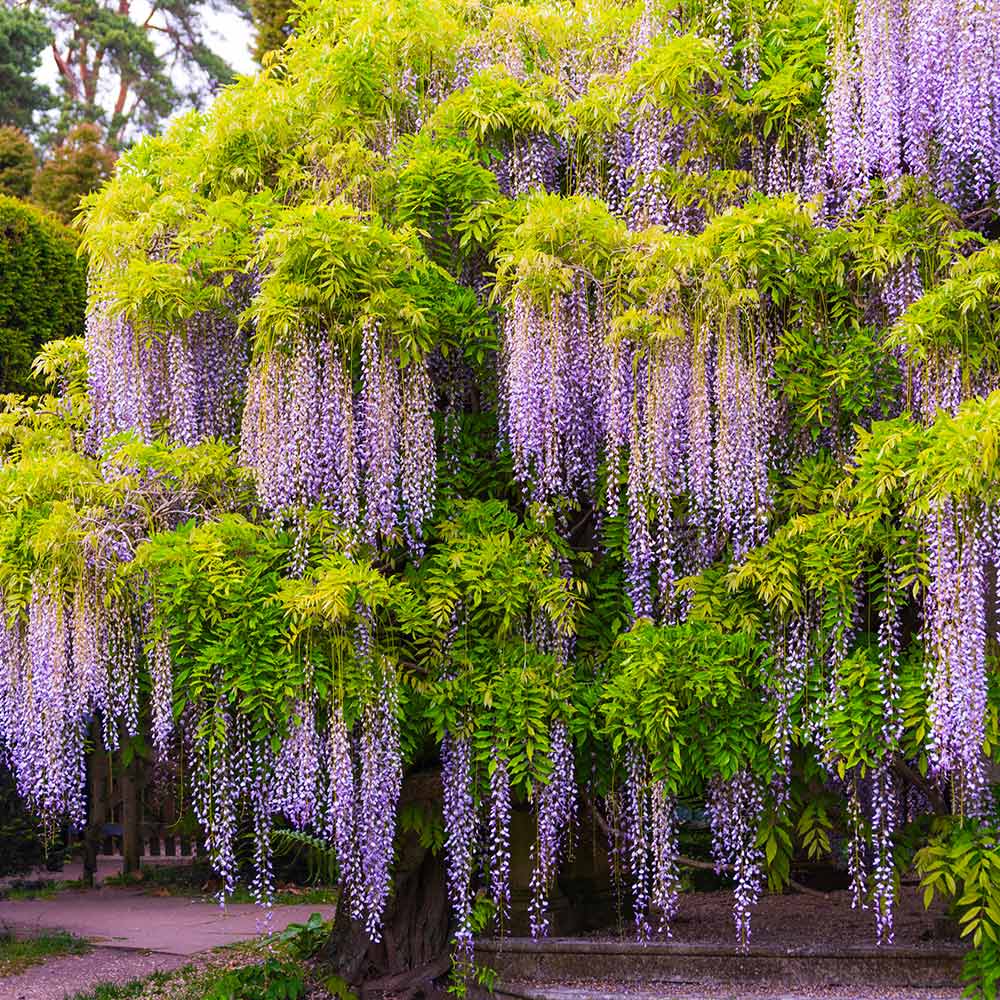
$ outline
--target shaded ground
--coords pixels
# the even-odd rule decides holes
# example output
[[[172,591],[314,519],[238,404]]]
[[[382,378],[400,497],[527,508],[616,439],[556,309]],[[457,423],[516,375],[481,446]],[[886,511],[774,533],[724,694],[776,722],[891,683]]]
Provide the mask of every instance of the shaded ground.
[[[751,924],[751,945],[788,948],[824,946],[876,946],[875,921],[871,909],[852,908],[850,893],[845,890],[819,895],[792,893],[781,895],[764,895],[753,913]],[[673,940],[680,943],[701,944],[735,943],[735,934],[732,914],[733,896],[731,891],[682,893],[677,914],[671,926]],[[926,911],[918,887],[903,885],[895,910],[894,921],[894,943],[887,948],[932,948],[959,941],[957,926],[949,919],[946,904],[939,899]],[[620,927],[609,928],[589,937],[634,937],[634,927],[627,923]]]

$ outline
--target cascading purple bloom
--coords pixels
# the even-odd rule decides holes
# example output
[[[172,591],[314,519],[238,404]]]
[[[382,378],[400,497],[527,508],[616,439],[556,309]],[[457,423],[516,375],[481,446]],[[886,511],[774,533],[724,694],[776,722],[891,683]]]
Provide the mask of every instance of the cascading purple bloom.
[[[604,436],[599,403],[600,391],[607,367],[607,351],[603,343],[606,332],[606,319],[601,301],[592,304],[585,279],[578,275],[571,293],[554,298],[549,313],[517,293],[505,312],[503,327],[503,430],[513,454],[516,474],[537,502],[548,503],[557,496],[592,492],[596,479],[600,443]]]
[[[318,817],[317,812],[320,800],[319,785],[321,778],[321,741],[316,729],[315,710],[311,699],[299,702],[294,713],[289,733],[282,743],[274,763],[274,809],[282,814],[295,829],[302,830],[314,824]]]
[[[179,444],[193,445],[210,435],[233,440],[237,432],[240,398],[245,388],[249,340],[231,315],[199,314],[165,334],[138,330],[122,316],[112,316],[107,302],[94,302],[88,315],[86,329],[91,420],[87,443],[94,452],[107,437],[131,429],[148,441],[164,430]]]
[[[678,870],[679,848],[677,838],[675,803],[674,798],[668,795],[663,781],[653,781],[650,791],[651,816],[650,821],[652,878],[650,900],[651,909],[658,914],[657,933],[671,937],[671,924],[677,910],[680,892],[680,878]]]
[[[626,842],[626,852],[630,868],[634,915],[637,939],[642,942],[648,941],[650,934],[649,916],[651,869],[649,829],[651,810],[648,766],[644,754],[631,746],[626,750],[626,771],[624,797],[624,810]]]
[[[501,924],[507,921],[510,915],[510,849],[511,795],[510,780],[506,760],[497,754],[495,747],[492,756],[492,772],[490,776],[490,801],[488,823],[489,885],[490,895],[496,907]]]
[[[556,874],[564,845],[570,836],[576,812],[573,749],[566,724],[558,719],[551,724],[549,762],[551,768],[547,782],[537,788],[537,836],[533,851],[533,868],[530,882],[529,921],[532,937],[544,937],[548,933],[549,921],[547,896]]]
[[[980,203],[1000,174],[1000,75],[996,71],[1000,49],[1000,15],[995,4],[971,0],[930,0],[906,3],[901,0],[864,0],[856,5],[852,34],[845,23],[834,25],[830,90],[827,96],[830,168],[841,192],[858,192],[872,175],[883,178],[894,191],[903,170],[932,179],[939,195],[957,206]]]
[[[402,759],[400,751],[397,711],[398,695],[395,680],[386,673],[376,700],[365,706],[360,743],[360,773],[357,808],[357,832],[359,863],[358,888],[352,899],[352,913],[357,920],[364,922],[369,937],[376,942],[381,939],[381,923],[391,886],[391,869],[397,805],[402,785]]]
[[[477,819],[472,790],[471,748],[468,740],[447,735],[441,747],[442,764],[443,810],[446,836],[445,845],[449,896],[455,921],[456,951],[462,964],[472,965],[473,956],[472,906],[473,902],[473,870],[477,844]]]
[[[727,781],[716,779],[710,785],[707,803],[712,833],[712,850],[718,873],[725,867],[731,868],[735,882],[734,915],[739,946],[743,951],[749,946],[751,913],[760,896],[763,882],[763,851],[756,843],[763,808],[761,794],[754,777],[748,772],[742,770]]]
[[[344,720],[342,708],[338,703],[331,711],[326,742],[326,781],[323,799],[323,832],[327,840],[333,843],[336,855],[341,892],[345,894],[345,900],[353,900],[359,891],[359,878],[360,862],[358,850],[357,792],[354,761],[352,757],[350,735]]]
[[[152,733],[154,747],[160,756],[166,756],[173,727],[173,668],[169,638],[165,633],[154,637],[152,648],[148,653],[150,675],[152,684],[151,697]]]
[[[923,638],[929,661],[927,675],[930,725],[929,748],[932,769],[938,776],[951,778],[958,812],[978,817],[987,806],[987,786],[983,745],[985,734],[987,695],[986,668],[986,584],[982,542],[979,536],[976,512],[969,506],[960,506],[950,499],[937,503],[925,520],[930,581],[925,600]]]

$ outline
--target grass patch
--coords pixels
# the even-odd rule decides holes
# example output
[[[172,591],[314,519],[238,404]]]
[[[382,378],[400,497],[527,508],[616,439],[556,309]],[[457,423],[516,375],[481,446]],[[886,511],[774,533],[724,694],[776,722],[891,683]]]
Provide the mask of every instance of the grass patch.
[[[174,972],[157,972],[141,979],[136,979],[124,984],[103,983],[88,991],[79,992],[74,995],[73,1000],[135,1000],[155,991],[161,992],[175,984],[183,984],[186,975],[193,971],[193,967],[189,966]],[[184,994],[176,994],[172,988],[169,995],[183,998]]]
[[[89,950],[90,946],[87,942],[61,931],[43,933],[33,938],[16,939],[9,934],[0,934],[0,978],[20,974],[30,966],[40,963],[49,957],[67,954],[82,954]]]
[[[83,880],[56,880],[32,882],[19,881],[0,891],[0,899],[15,900],[54,899],[60,892],[70,890],[78,890],[83,888]]]
[[[125,877],[118,875],[106,877],[103,884],[108,886],[143,887],[148,892],[159,895],[181,896],[191,898],[215,898],[220,888],[219,879],[207,864],[197,862],[193,864],[175,865],[149,865],[143,868],[138,876]],[[278,887],[273,900],[274,905],[334,905],[337,899],[337,890],[333,887],[315,884],[299,886],[287,885]],[[226,898],[229,903],[254,903],[250,890],[242,885],[237,885],[233,894]]]

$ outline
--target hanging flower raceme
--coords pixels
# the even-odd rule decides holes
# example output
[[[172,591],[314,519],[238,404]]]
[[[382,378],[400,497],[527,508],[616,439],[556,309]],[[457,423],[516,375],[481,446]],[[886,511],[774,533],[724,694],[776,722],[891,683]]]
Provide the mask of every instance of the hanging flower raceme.
[[[469,740],[446,735],[442,748],[443,811],[446,837],[445,842],[449,896],[455,923],[456,950],[462,961],[471,964],[473,956],[472,907],[473,901],[472,883],[477,842],[477,819],[472,790],[471,749]]]
[[[398,695],[395,680],[383,667],[383,681],[376,700],[365,707],[359,744],[360,765],[357,809],[358,885],[351,899],[352,915],[364,924],[371,940],[378,941],[381,937],[381,923],[391,886],[391,870],[397,806],[402,786],[403,768],[399,742]]]
[[[104,746],[114,750],[123,736],[135,736],[139,730],[139,670],[143,635],[133,596],[126,588],[107,608],[98,588],[107,582],[104,574],[93,571],[81,578],[72,594],[64,593],[59,575],[33,579],[26,612],[6,615],[0,633],[0,743],[4,749],[21,795],[46,822],[68,818],[77,828],[85,825],[85,741],[91,720],[99,716]]]
[[[299,331],[285,348],[265,352],[255,361],[250,375],[241,439],[241,461],[254,470],[258,490],[265,507],[274,517],[287,517],[295,510],[319,505],[332,512],[338,523],[369,541],[394,537],[400,528],[412,548],[419,549],[423,526],[433,507],[436,457],[433,418],[433,387],[424,361],[412,361],[405,371],[376,323],[367,323],[362,334],[360,391],[354,393],[349,358],[341,345],[326,334]]]
[[[166,431],[175,442],[191,446],[211,436],[232,440],[236,435],[248,361],[247,338],[232,317],[202,312],[165,332],[142,330],[120,314],[114,314],[108,301],[92,302],[85,329],[92,417],[88,440],[92,452],[107,438],[125,431],[134,431],[147,441]]]
[[[549,889],[556,876],[565,845],[570,836],[576,812],[576,794],[573,749],[566,724],[559,719],[551,724],[549,737],[550,747],[549,759],[550,771],[547,782],[536,789],[537,838],[533,849],[533,868],[530,882],[529,921],[532,937],[544,937],[549,930],[548,897]]]
[[[310,698],[298,704],[294,713],[289,734],[283,742],[277,755],[273,780],[275,790],[274,809],[284,815],[295,829],[302,830],[314,824],[318,818],[318,809],[321,797],[319,786],[321,778],[321,740],[316,728],[315,708]]]
[[[505,759],[498,755],[494,747],[492,758],[489,788],[488,843],[489,883],[490,896],[497,909],[501,923],[510,917],[510,849],[511,793],[509,772]]]
[[[633,904],[637,938],[645,943],[654,929],[650,922],[651,913],[656,915],[655,933],[670,937],[670,925],[677,909],[680,887],[674,798],[666,793],[664,782],[651,778],[645,753],[630,746],[626,754],[626,775],[624,797],[625,846],[631,872]]]
[[[739,945],[744,950],[749,946],[751,913],[761,894],[763,882],[763,849],[756,844],[763,808],[761,794],[753,775],[746,771],[740,771],[728,780],[716,779],[709,786],[708,808],[712,833],[712,850],[718,874],[725,868],[731,870],[735,881],[734,917]]]
[[[734,561],[741,562],[752,548],[765,542],[771,501],[769,479],[777,409],[769,384],[771,363],[766,337],[749,341],[736,330],[697,335],[680,331],[638,350],[630,379],[612,376],[605,411],[613,414],[622,408],[617,398],[625,384],[632,393],[627,457],[629,537],[626,581],[635,616],[676,620],[684,615],[684,597],[675,593],[674,581],[699,571],[719,557],[725,544],[731,545]],[[614,457],[622,446],[622,433],[616,422],[608,425],[606,452]]]
[[[323,803],[323,819],[322,830],[327,840],[334,845],[341,889],[352,899],[357,890],[359,875],[357,808],[357,793],[354,761],[352,756],[350,735],[344,720],[342,706],[335,705],[330,715],[325,746],[326,782]]]
[[[929,740],[932,769],[939,776],[951,779],[958,811],[971,816],[981,815],[988,806],[985,756],[983,749],[987,711],[986,636],[986,574],[984,544],[977,505],[947,499],[934,504],[925,521],[930,581],[924,604],[924,643],[928,658],[928,688],[931,731]]]
[[[503,327],[503,430],[513,453],[516,474],[536,501],[546,503],[558,496],[589,495],[595,486],[600,445],[604,436],[599,400],[608,367],[608,354],[603,342],[607,323],[599,293],[594,301],[585,276],[576,274],[571,292],[553,295],[548,311],[518,291],[505,312]]]
[[[895,186],[903,171],[931,176],[939,195],[957,205],[980,203],[1000,174],[1000,81],[995,71],[1000,44],[1000,15],[994,6],[973,0],[931,0],[925,3],[904,3],[900,0],[866,0],[855,5],[853,24],[841,19],[835,22],[827,109],[831,171],[842,191],[858,191],[875,175]]]
[[[287,353],[275,351],[259,356],[251,369],[241,431],[241,462],[254,471],[259,496],[266,509],[274,516],[281,516],[300,506],[324,505],[347,527],[356,527],[359,518],[358,469],[354,407],[349,367],[340,349],[326,337],[302,332],[294,337]]]

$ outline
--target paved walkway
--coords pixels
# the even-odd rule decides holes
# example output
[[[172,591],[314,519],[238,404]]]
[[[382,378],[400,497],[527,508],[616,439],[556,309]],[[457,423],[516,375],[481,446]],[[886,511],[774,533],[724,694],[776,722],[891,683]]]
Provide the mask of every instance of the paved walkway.
[[[319,912],[327,919],[333,919],[334,907],[302,904],[274,906],[269,923],[265,923],[262,909],[253,904],[230,904],[223,908],[216,903],[177,897],[154,896],[133,888],[103,888],[92,891],[64,891],[50,899],[0,901],[0,924],[20,934],[52,929],[62,929],[103,947],[150,951],[177,956],[192,956],[215,947],[253,938],[260,934],[283,930],[290,922],[305,922],[311,912]]]
[[[61,1000],[103,982],[123,983],[159,971],[172,971],[197,959],[199,953],[284,929],[289,923],[306,921],[311,913],[320,912],[327,920],[334,916],[334,907],[303,904],[275,906],[267,922],[261,909],[253,904],[230,904],[223,909],[217,903],[145,894],[141,889],[108,887],[90,891],[64,891],[49,899],[0,901],[0,929],[26,935],[45,930],[64,930],[90,941],[96,947],[86,955],[53,958],[19,975],[0,980],[0,1000]]]

